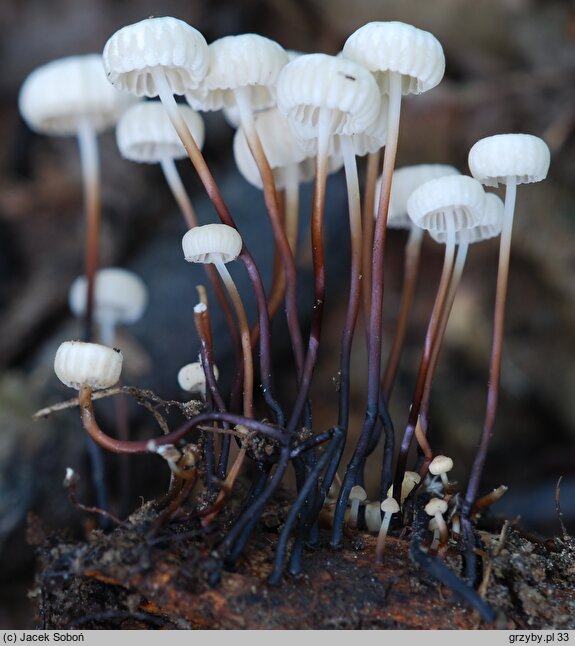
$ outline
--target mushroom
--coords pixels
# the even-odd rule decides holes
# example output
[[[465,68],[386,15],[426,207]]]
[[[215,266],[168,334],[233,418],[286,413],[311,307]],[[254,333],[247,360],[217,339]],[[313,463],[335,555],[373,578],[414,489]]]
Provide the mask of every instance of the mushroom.
[[[121,268],[110,267],[98,270],[95,279],[94,306],[94,320],[99,325],[100,338],[102,343],[110,346],[114,344],[117,324],[133,324],[142,317],[148,302],[147,288],[141,278],[131,271]],[[81,316],[85,313],[87,301],[87,280],[85,276],[79,276],[71,285],[68,298],[70,308],[76,316]]]
[[[441,315],[436,338],[442,339],[444,335],[457,290],[465,264],[469,245],[498,236],[502,231],[504,207],[502,200],[496,195],[492,193],[485,193],[485,207],[481,224],[469,229],[465,228],[455,233],[455,240],[458,246],[457,252],[447,294]],[[422,433],[426,432],[432,380],[440,351],[440,343],[435,343],[432,352],[421,405],[419,422],[421,423]],[[445,231],[431,231],[430,236],[437,242],[445,243],[447,235]],[[424,463],[422,470],[426,469]]]
[[[392,515],[399,512],[400,508],[396,500],[392,497],[387,497],[381,504],[381,509],[384,513],[376,544],[376,563],[381,564],[383,561],[383,554],[388,530]]]
[[[443,514],[447,511],[448,505],[445,500],[438,498],[432,498],[425,507],[425,512],[435,520],[436,526],[439,533],[439,552],[442,553],[447,545],[448,539],[448,529]]]
[[[97,135],[115,124],[120,116],[135,100],[131,95],[118,91],[107,82],[103,66],[102,56],[97,54],[65,57],[55,60],[34,70],[26,79],[21,87],[18,100],[20,113],[31,129],[42,134],[62,136],[76,136],[79,147],[85,205],[85,272],[88,280],[87,303],[85,313],[86,327],[84,336],[86,341],[92,341],[92,323],[95,275],[98,267],[101,209],[99,157]]]
[[[446,474],[453,469],[453,460],[447,456],[441,455],[436,455],[429,465],[428,469],[431,474],[435,476],[440,476],[442,482],[445,489],[449,486],[449,480]]]
[[[179,385],[184,390],[191,393],[200,395],[200,397],[205,398],[206,390],[206,376],[202,365],[199,361],[186,364],[179,371],[177,377]],[[214,375],[217,381],[219,373],[217,366],[213,365]]]
[[[167,183],[190,229],[198,224],[197,218],[174,161],[187,157],[187,153],[163,106],[160,101],[146,101],[133,106],[125,112],[116,127],[116,141],[123,158],[140,163],[160,164]],[[203,148],[205,128],[202,117],[188,106],[179,104],[177,108],[186,124],[199,149]]]
[[[432,360],[434,347],[441,345],[442,337],[440,327],[441,316],[447,301],[454,260],[456,243],[456,232],[465,229],[470,229],[481,224],[485,214],[485,193],[480,183],[471,177],[460,175],[450,175],[428,181],[412,192],[407,202],[408,214],[415,224],[430,231],[441,231],[445,233],[446,239],[443,268],[427,330],[414,393],[398,457],[394,482],[394,491],[399,490],[402,476],[407,460],[407,456],[414,433],[429,462],[433,458],[425,437],[425,428],[420,419],[420,413],[426,382],[431,384],[434,366]],[[419,423],[422,432],[415,431]]]
[[[400,503],[402,506],[406,499],[414,488],[419,484],[421,480],[421,476],[417,472],[411,471],[405,471],[402,482],[400,498]],[[387,491],[387,497],[392,497],[393,485]]]
[[[485,185],[497,186],[501,183],[506,186],[503,222],[500,243],[495,305],[493,338],[489,374],[486,413],[478,450],[475,456],[462,509],[462,522],[465,534],[469,536],[470,528],[468,519],[476,497],[490,439],[493,433],[498,399],[505,318],[505,307],[509,268],[511,241],[516,194],[516,188],[518,184],[542,181],[547,176],[550,160],[550,150],[542,139],[529,134],[501,134],[482,139],[475,143],[469,153],[468,162],[472,175]]]
[[[367,494],[364,488],[359,485],[354,485],[351,489],[349,496],[350,506],[350,510],[348,520],[349,527],[353,528],[357,528],[359,509],[361,503],[367,500]]]
[[[241,298],[233,279],[226,267],[226,263],[235,260],[241,252],[243,243],[240,235],[237,230],[224,224],[208,224],[190,229],[182,238],[182,246],[186,261],[196,263],[213,263],[229,294],[235,309],[239,325],[243,356],[243,393],[244,415],[252,418],[253,400],[253,364],[249,326],[245,310],[242,303]]]
[[[122,368],[123,356],[120,351],[104,345],[79,341],[65,341],[59,347],[54,358],[54,370],[60,381],[69,387],[80,390],[84,387],[94,390],[109,388],[115,385],[119,380]]]
[[[103,53],[104,66],[109,80],[114,86],[137,95],[152,98],[159,97],[181,141],[221,219],[228,219],[229,213],[213,177],[202,155],[199,147],[173,95],[182,95],[187,91],[198,87],[207,73],[208,65],[208,45],[202,34],[184,21],[171,17],[157,17],[144,20],[124,27],[113,34],[106,43]]]
[[[66,385],[79,391],[79,398],[82,423],[87,433],[94,442],[118,452],[122,452],[122,441],[113,439],[105,435],[99,427],[94,418],[92,402],[92,391],[113,387],[119,380],[122,368],[123,356],[119,350],[103,345],[89,342],[75,341],[66,341],[59,346],[54,359],[54,370],[58,378]],[[107,507],[106,491],[97,487],[97,492],[100,499],[99,504],[104,509],[103,502]],[[99,476],[103,478],[103,472]]]

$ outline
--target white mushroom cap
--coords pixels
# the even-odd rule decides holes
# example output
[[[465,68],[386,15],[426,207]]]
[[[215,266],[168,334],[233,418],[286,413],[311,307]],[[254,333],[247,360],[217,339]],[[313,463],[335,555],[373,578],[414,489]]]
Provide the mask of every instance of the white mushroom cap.
[[[388,497],[382,502],[380,507],[383,512],[391,514],[397,513],[400,509],[399,505],[396,500],[392,497]]]
[[[405,502],[404,501],[414,488],[421,480],[421,478],[417,472],[410,471],[406,471],[403,478],[400,499],[401,503]],[[387,496],[391,498],[393,487],[394,486],[390,486],[387,492]]]
[[[432,498],[425,507],[425,511],[428,515],[433,516],[437,514],[442,514],[447,511],[448,505],[446,501],[442,499],[436,498]]]
[[[18,100],[20,113],[30,128],[40,133],[54,135],[76,135],[81,121],[87,120],[96,131],[102,131],[114,125],[120,116],[136,100],[133,96],[119,91],[107,82],[101,54],[88,54],[57,59],[34,70],[26,79],[21,87]]]
[[[342,50],[342,54],[345,58],[356,61],[375,74],[382,92],[388,92],[388,72],[399,72],[402,76],[402,94],[418,94],[426,91],[437,85],[443,77],[445,68],[445,60],[442,47],[438,40],[430,33],[405,23],[392,21],[390,22],[371,22],[361,27],[348,38]]]
[[[507,178],[512,177],[516,184],[536,182],[543,180],[547,175],[550,162],[550,150],[543,140],[535,136],[527,134],[502,134],[488,137],[480,140],[474,144],[469,153],[468,162],[471,173],[478,181],[488,186],[496,186],[507,183]]]
[[[185,258],[188,262],[203,263],[213,263],[217,260],[225,263],[235,260],[241,252],[243,244],[239,231],[225,224],[209,224],[195,227],[186,232],[182,239],[182,245]]]
[[[139,276],[127,269],[110,267],[98,270],[95,278],[94,295],[94,317],[97,323],[108,322],[130,324],[136,322],[142,317],[148,302],[148,292],[145,284]],[[69,305],[72,312],[77,316],[82,316],[85,312],[87,296],[87,281],[85,276],[79,276],[72,284],[69,291]]]
[[[123,157],[132,161],[143,163],[158,163],[165,159],[182,159],[187,157],[187,153],[163,106],[160,101],[143,101],[127,110],[118,123],[116,129],[116,139],[118,147]],[[203,148],[205,128],[202,117],[189,107],[178,103],[178,109],[187,125],[199,149]]]
[[[206,389],[206,380],[204,370],[202,364],[199,362],[193,362],[183,366],[179,371],[177,377],[179,385],[184,390],[193,393],[198,393],[205,397]],[[219,376],[219,372],[215,364],[213,367],[214,375],[217,381]]]
[[[373,126],[379,114],[381,100],[377,85],[372,75],[361,65],[342,58],[320,54],[308,54],[297,57],[283,68],[278,78],[277,89],[278,108],[288,119],[296,135],[308,140],[318,136],[317,122],[320,109],[332,110],[331,123],[331,133],[350,135],[366,131]]]
[[[309,181],[313,178],[315,171],[314,159],[310,157],[308,150],[302,141],[296,138],[289,127],[286,117],[274,108],[256,114],[254,118],[255,126],[268,161],[273,171],[276,188],[280,189],[284,188],[286,183],[285,168],[297,164],[299,180],[303,182]],[[241,174],[249,183],[261,189],[262,181],[258,168],[250,149],[243,129],[239,127],[234,136],[233,145],[234,159]]]
[[[209,111],[218,110],[225,107],[230,108],[236,104],[234,89],[249,87],[250,91],[252,110],[258,110],[275,105],[275,86],[279,72],[289,60],[288,54],[277,42],[256,34],[250,33],[224,37],[211,42],[208,48],[208,67],[207,74],[198,88],[186,93],[186,99],[194,109]]]
[[[54,369],[57,376],[65,385],[79,390],[82,385],[87,385],[94,389],[103,389],[115,385],[119,380],[122,368],[123,356],[120,351],[103,345],[78,341],[68,341],[61,344],[57,350],[54,362]]]
[[[343,159],[342,137],[349,136],[353,151],[356,156],[361,157],[371,153],[375,153],[385,146],[387,139],[387,117],[389,102],[387,96],[381,96],[379,113],[372,125],[367,130],[349,135],[334,134],[330,137],[329,148],[330,159]],[[310,154],[317,155],[317,139],[309,140],[310,146]]]
[[[173,94],[183,95],[188,89],[197,87],[207,72],[208,60],[208,46],[202,34],[197,30],[183,21],[172,17],[158,17],[146,19],[134,24],[124,27],[112,35],[104,47],[103,56],[106,73],[110,82],[117,87],[139,96],[155,97],[158,93],[150,70],[160,68],[164,71]]]
[[[427,230],[446,231],[449,223],[456,232],[463,228],[471,228],[481,223],[485,209],[485,193],[480,183],[471,177],[462,175],[449,175],[425,182],[411,194],[407,202],[407,210],[409,216],[417,226]]]
[[[443,164],[420,164],[398,168],[394,171],[388,216],[388,228],[408,229],[412,228],[413,222],[407,213],[407,201],[412,192],[427,181],[449,175],[460,175],[459,171],[454,166]],[[376,188],[374,216],[377,216],[379,197],[382,182],[378,180]]]
[[[470,229],[463,229],[455,233],[455,239],[457,244],[459,244],[463,235],[466,235],[468,244],[472,244],[493,238],[500,235],[502,229],[504,213],[504,204],[501,198],[493,193],[485,193],[485,201],[484,218],[481,224]],[[430,231],[430,237],[437,242],[441,243],[445,243],[447,235],[445,231]]]
[[[447,456],[441,455],[436,455],[428,466],[429,472],[433,475],[440,475],[449,472],[453,467],[453,460]]]
[[[356,485],[351,488],[349,496],[349,500],[359,500],[361,503],[367,499],[367,494],[364,488],[359,485]]]

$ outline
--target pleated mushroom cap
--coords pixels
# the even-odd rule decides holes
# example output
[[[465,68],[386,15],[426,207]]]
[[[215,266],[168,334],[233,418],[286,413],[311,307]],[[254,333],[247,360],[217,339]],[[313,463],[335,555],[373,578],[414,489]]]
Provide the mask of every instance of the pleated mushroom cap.
[[[485,208],[485,193],[480,183],[471,177],[462,175],[449,175],[425,182],[411,194],[407,202],[408,215],[416,225],[429,231],[447,231],[449,225],[456,231],[466,227],[470,229],[481,223]]]
[[[148,302],[148,294],[146,286],[139,276],[128,270],[121,268],[110,267],[98,270],[95,280],[94,303],[94,317],[97,322],[113,320],[115,323],[130,324],[134,323],[142,317]],[[85,276],[79,276],[72,284],[69,291],[69,307],[76,316],[82,316],[85,312],[87,296],[87,281]]]
[[[65,385],[79,390],[82,385],[87,385],[94,389],[102,389],[111,387],[117,383],[121,375],[123,356],[120,351],[101,344],[89,343],[78,341],[66,341],[59,346],[54,361],[54,369],[57,376]]]
[[[485,203],[484,216],[480,224],[469,229],[461,229],[455,233],[455,240],[458,245],[465,234],[466,235],[468,244],[472,244],[493,238],[499,236],[502,230],[504,213],[504,204],[500,197],[492,193],[485,193]],[[445,243],[447,236],[445,231],[429,231],[430,237],[438,243]]]
[[[81,121],[87,120],[98,133],[113,126],[125,110],[136,101],[134,97],[111,86],[106,78],[101,54],[88,54],[57,59],[35,69],[26,79],[21,87],[18,100],[20,113],[30,128],[39,133],[51,135],[76,135]]]
[[[283,169],[291,165],[301,165],[302,176],[301,181],[310,180],[308,167],[311,166],[311,177],[313,177],[313,160],[309,160],[309,154],[303,143],[293,135],[285,116],[275,108],[258,113],[254,117],[255,126],[263,148],[269,163],[274,173],[276,188],[282,189],[285,184]],[[241,173],[248,182],[261,189],[262,183],[259,171],[250,149],[243,129],[239,127],[234,136],[233,145],[234,158]]]
[[[208,65],[207,42],[200,32],[183,21],[172,17],[160,17],[147,19],[124,27],[112,35],[104,47],[103,56],[106,73],[110,82],[117,87],[139,96],[156,97],[158,93],[151,72],[152,68],[160,68],[164,71],[173,94],[181,95],[199,85],[206,73]]]
[[[449,175],[461,175],[455,167],[445,164],[421,164],[399,168],[394,171],[388,216],[388,228],[409,229],[414,225],[407,212],[407,201],[413,191],[429,180]],[[377,216],[379,197],[381,183],[379,180],[376,185],[375,208],[373,216]]]
[[[431,33],[402,22],[392,21],[388,22],[369,22],[349,36],[342,50],[343,57],[360,63],[375,75],[382,92],[386,93],[388,89],[387,72],[396,72],[402,74],[402,94],[419,94],[436,86],[443,78],[445,67],[445,59],[441,44]]]
[[[227,36],[214,41],[208,46],[208,67],[207,74],[198,88],[186,93],[186,98],[192,107],[198,110],[209,111],[233,108],[236,103],[234,89],[250,87],[251,106],[254,111],[270,107],[275,104],[275,87],[279,73],[289,60],[288,54],[277,42],[259,35],[250,33],[233,36]]]
[[[186,261],[197,263],[212,263],[219,261],[225,263],[235,260],[241,252],[243,243],[239,232],[234,228],[224,224],[210,224],[191,228],[182,238],[182,246]]]
[[[516,184],[537,182],[546,178],[550,163],[550,150],[544,141],[538,137],[528,134],[501,134],[491,136],[480,140],[474,144],[469,153],[468,162],[471,173],[481,183],[488,186],[496,186],[507,183],[507,178],[512,177]]]
[[[160,101],[145,101],[135,105],[124,113],[116,128],[116,139],[118,147],[123,157],[132,161],[143,163],[159,163],[163,158],[178,159],[187,158],[187,153],[163,106]],[[199,149],[203,148],[205,129],[202,117],[188,106],[178,103],[178,108],[192,135]]]
[[[306,139],[317,138],[319,113],[323,109],[332,111],[331,122],[331,134],[351,135],[364,132],[374,125],[379,113],[381,100],[379,90],[372,74],[362,66],[349,60],[323,54],[310,54],[297,57],[283,68],[278,78],[277,91],[278,108],[288,119],[296,135]]]

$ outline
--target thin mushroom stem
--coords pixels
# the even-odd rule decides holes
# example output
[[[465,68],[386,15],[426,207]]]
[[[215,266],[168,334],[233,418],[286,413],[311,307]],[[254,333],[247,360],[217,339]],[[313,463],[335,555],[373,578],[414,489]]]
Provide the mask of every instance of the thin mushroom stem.
[[[303,373],[300,381],[298,393],[288,425],[288,434],[294,432],[308,396],[312,376],[317,359],[321,334],[326,285],[325,278],[325,257],[323,235],[326,184],[327,180],[331,112],[321,108],[318,121],[318,136],[315,180],[311,224],[311,235],[314,278],[314,301],[308,346]]]
[[[206,400],[211,410],[214,403],[219,411],[226,411],[225,404],[217,386],[214,371],[212,338],[209,311],[205,303],[201,302],[194,307],[194,321],[200,344],[200,350],[201,364],[204,372],[206,383]],[[208,489],[211,493],[214,488],[214,480],[216,476],[214,438],[211,433],[206,438],[204,451],[206,467],[205,468]],[[224,438],[229,440],[229,436],[225,435]]]
[[[363,215],[363,238],[362,261],[362,283],[363,305],[364,324],[366,329],[366,341],[368,340],[369,334],[369,328],[368,324],[370,316],[371,294],[372,252],[374,234],[375,222],[373,215],[374,211],[376,187],[380,163],[380,151],[373,153],[369,153],[367,159],[366,179],[364,192]]]
[[[240,295],[234,282],[226,266],[221,260],[216,258],[214,264],[223,282],[227,289],[235,309],[239,325],[243,356],[243,412],[246,417],[253,418],[253,384],[254,380],[253,363],[249,325],[246,314]]]
[[[512,232],[516,197],[516,181],[514,177],[507,177],[503,223],[500,241],[499,258],[494,315],[494,324],[492,348],[490,364],[486,411],[483,429],[478,449],[475,456],[462,509],[462,517],[467,518],[470,513],[476,497],[488,449],[489,442],[493,432],[498,401],[505,320],[505,307],[507,292]]]
[[[342,433],[344,438],[340,445],[341,449],[334,453],[334,465],[333,474],[337,470],[343,451],[348,430],[350,402],[350,375],[351,353],[356,323],[361,303],[362,231],[360,193],[356,159],[351,139],[342,135],[341,139],[347,188],[351,249],[350,286],[348,304],[342,335],[340,357],[339,394],[338,427]],[[332,485],[329,481],[328,487]]]
[[[182,181],[173,158],[164,155],[160,162],[165,179],[172,193],[189,228],[195,228],[198,224],[197,217],[191,201]],[[242,359],[242,351],[240,338],[237,331],[231,307],[226,297],[216,270],[211,264],[205,264],[204,270],[211,285],[226,322],[238,364]],[[241,369],[236,370],[236,378],[241,379]]]
[[[86,300],[86,308],[84,322],[84,339],[87,343],[93,340],[94,334],[95,284],[99,262],[101,218],[101,188],[99,150],[96,131],[88,118],[84,117],[79,120],[77,135],[81,164],[85,209],[85,271],[87,287]],[[91,469],[91,479],[95,490],[98,506],[105,511],[109,508],[108,492],[105,477],[105,468],[102,454],[98,446],[88,438],[87,446]]]
[[[96,131],[87,117],[79,120],[77,136],[80,153],[86,217],[85,246],[85,269],[87,285],[84,340],[88,342],[92,341],[93,335],[95,280],[99,262],[100,231],[101,225],[101,198],[99,156]]]
[[[207,386],[206,390],[209,394],[219,411],[225,412],[226,408],[225,403],[217,385],[213,365],[213,351],[211,339],[211,327],[209,321],[209,312],[207,307],[202,307],[203,303],[194,306],[194,321],[200,344],[200,356],[206,379]],[[221,481],[225,476],[228,460],[231,436],[227,433],[223,435],[219,458],[216,473],[216,477]]]
[[[176,166],[174,159],[168,156],[163,156],[160,163],[165,179],[172,193],[189,228],[192,228],[198,225],[197,217],[191,201],[182,181]]]
[[[394,337],[382,380],[382,393],[386,402],[388,403],[392,393],[403,348],[409,315],[415,291],[419,267],[420,255],[423,238],[423,229],[414,225],[409,231],[408,238],[405,249],[403,285],[398,316],[395,328]]]
[[[297,246],[298,225],[299,215],[299,192],[300,185],[298,164],[291,164],[284,168],[285,182],[285,214],[284,223],[287,239],[292,253],[295,258]]]
[[[348,304],[341,343],[339,405],[338,427],[347,430],[349,420],[350,359],[355,328],[360,306],[361,296],[362,232],[360,194],[356,159],[351,140],[346,136],[342,136],[341,140],[344,159],[345,174],[347,187],[350,234],[351,242],[350,286]]]
[[[295,257],[297,244],[297,234],[299,214],[299,173],[297,164],[292,164],[284,168],[286,180],[284,194],[284,227],[288,243],[293,256]],[[269,314],[271,320],[274,317],[285,296],[286,281],[285,272],[279,271],[276,275],[269,297]],[[281,257],[279,261],[281,265]]]
[[[446,298],[437,331],[432,350],[429,369],[426,378],[420,412],[420,420],[423,433],[427,433],[427,424],[430,401],[431,388],[443,339],[465,264],[466,259],[469,246],[469,237],[466,231],[461,231],[457,253]],[[419,473],[423,477],[425,473]]]
[[[176,130],[201,181],[222,223],[237,229],[236,224],[207,165],[205,160],[179,110],[164,73],[160,68],[153,68],[151,72],[159,97],[167,112],[169,119]],[[265,401],[274,413],[279,424],[283,419],[283,412],[273,396],[273,391],[271,381],[271,361],[270,330],[267,304],[261,276],[251,254],[244,245],[240,258],[244,263],[255,293],[258,311],[260,335],[260,370]]]
[[[376,219],[372,252],[371,296],[368,343],[368,373],[367,404],[364,425],[351,460],[346,471],[336,506],[331,543],[333,547],[339,546],[343,539],[343,527],[345,511],[349,494],[355,483],[358,472],[362,465],[371,442],[381,402],[380,393],[381,351],[383,316],[382,312],[384,279],[383,264],[389,203],[398,140],[401,104],[401,75],[397,73],[389,73],[389,106],[387,118],[387,142],[385,147],[378,214]]]
[[[424,392],[425,382],[429,371],[433,347],[437,332],[443,307],[446,300],[451,277],[455,253],[455,232],[452,221],[448,219],[447,226],[447,232],[443,268],[435,300],[425,338],[423,352],[420,363],[415,390],[411,405],[407,424],[403,437],[398,457],[393,486],[393,494],[396,500],[400,502],[401,485],[406,468],[408,452],[419,418],[420,410]]]
[[[299,381],[302,374],[304,358],[304,350],[297,305],[297,276],[294,257],[283,226],[278,201],[273,173],[264,151],[255,125],[250,102],[249,88],[239,88],[233,91],[239,111],[241,124],[245,133],[247,142],[259,170],[262,180],[265,202],[273,232],[275,243],[282,260],[286,284],[286,313],[289,332]]]

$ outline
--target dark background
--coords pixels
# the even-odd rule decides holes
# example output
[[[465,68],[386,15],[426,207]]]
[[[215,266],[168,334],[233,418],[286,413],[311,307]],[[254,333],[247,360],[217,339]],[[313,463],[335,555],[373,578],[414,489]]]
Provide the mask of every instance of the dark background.
[[[33,135],[18,117],[17,96],[22,81],[35,67],[62,56],[100,51],[108,37],[120,27],[152,15],[174,15],[197,27],[209,41],[224,35],[253,31],[275,39],[288,49],[336,54],[351,31],[368,21],[399,19],[430,31],[443,43],[447,64],[445,80],[430,93],[405,100],[397,166],[426,162],[450,163],[467,173],[467,151],[478,138],[501,132],[528,132],[546,139],[553,156],[547,181],[519,188],[514,234],[500,406],[482,491],[505,483],[510,489],[494,511],[519,518],[528,529],[549,536],[559,532],[554,499],[557,480],[562,475],[561,499],[567,527],[575,527],[575,280],[575,234],[573,178],[575,167],[575,11],[572,3],[555,0],[398,0],[394,1],[282,0],[165,2],[93,0],[5,0],[0,7],[0,391],[0,627],[31,627],[33,602],[25,598],[33,578],[34,550],[25,543],[26,514],[31,510],[53,529],[68,527],[75,533],[84,519],[70,507],[61,484],[65,467],[71,466],[88,482],[88,469],[79,422],[73,412],[59,414],[41,422],[30,422],[33,411],[71,395],[54,377],[51,364],[59,342],[80,335],[80,324],[72,319],[67,308],[67,287],[82,270],[83,210],[77,147],[73,140]],[[116,150],[113,132],[102,136],[103,223],[102,264],[128,266],[143,276],[150,290],[150,305],[143,320],[122,334],[126,383],[154,388],[161,396],[184,398],[176,383],[177,370],[198,352],[191,314],[202,273],[183,262],[179,238],[186,230],[158,169],[125,162]],[[497,242],[473,246],[454,308],[434,388],[431,445],[455,458],[454,479],[465,484],[483,418],[497,257]],[[326,228],[329,262],[326,325],[313,392],[315,419],[318,430],[333,424],[340,322],[346,305],[347,275],[345,254],[347,238],[343,176],[331,178]],[[268,282],[272,258],[261,197],[236,174],[231,153],[232,131],[219,115],[206,115],[207,138],[204,153]],[[428,240],[401,375],[391,410],[399,431],[405,419],[424,332],[441,266],[442,249]],[[391,232],[387,256],[386,341],[388,345],[400,292],[403,233]],[[141,458],[131,461],[131,507],[162,490],[167,481],[156,460]],[[354,361],[352,427],[362,425],[365,357],[360,331]],[[216,218],[187,162],[179,165],[203,223]],[[309,317],[310,258],[305,228],[301,228],[301,317]],[[225,370],[230,348],[214,311],[218,359]],[[156,433],[149,418],[130,408],[134,434]],[[118,459],[110,457],[107,464],[112,495],[118,501]],[[284,334],[279,326],[274,349],[278,363],[285,364]],[[111,425],[116,414],[111,401],[100,406],[101,423]],[[307,219],[310,188],[302,196],[302,221]],[[246,285],[242,271],[233,269],[239,282]],[[90,500],[88,485],[79,494]],[[286,389],[292,374],[285,372]]]

